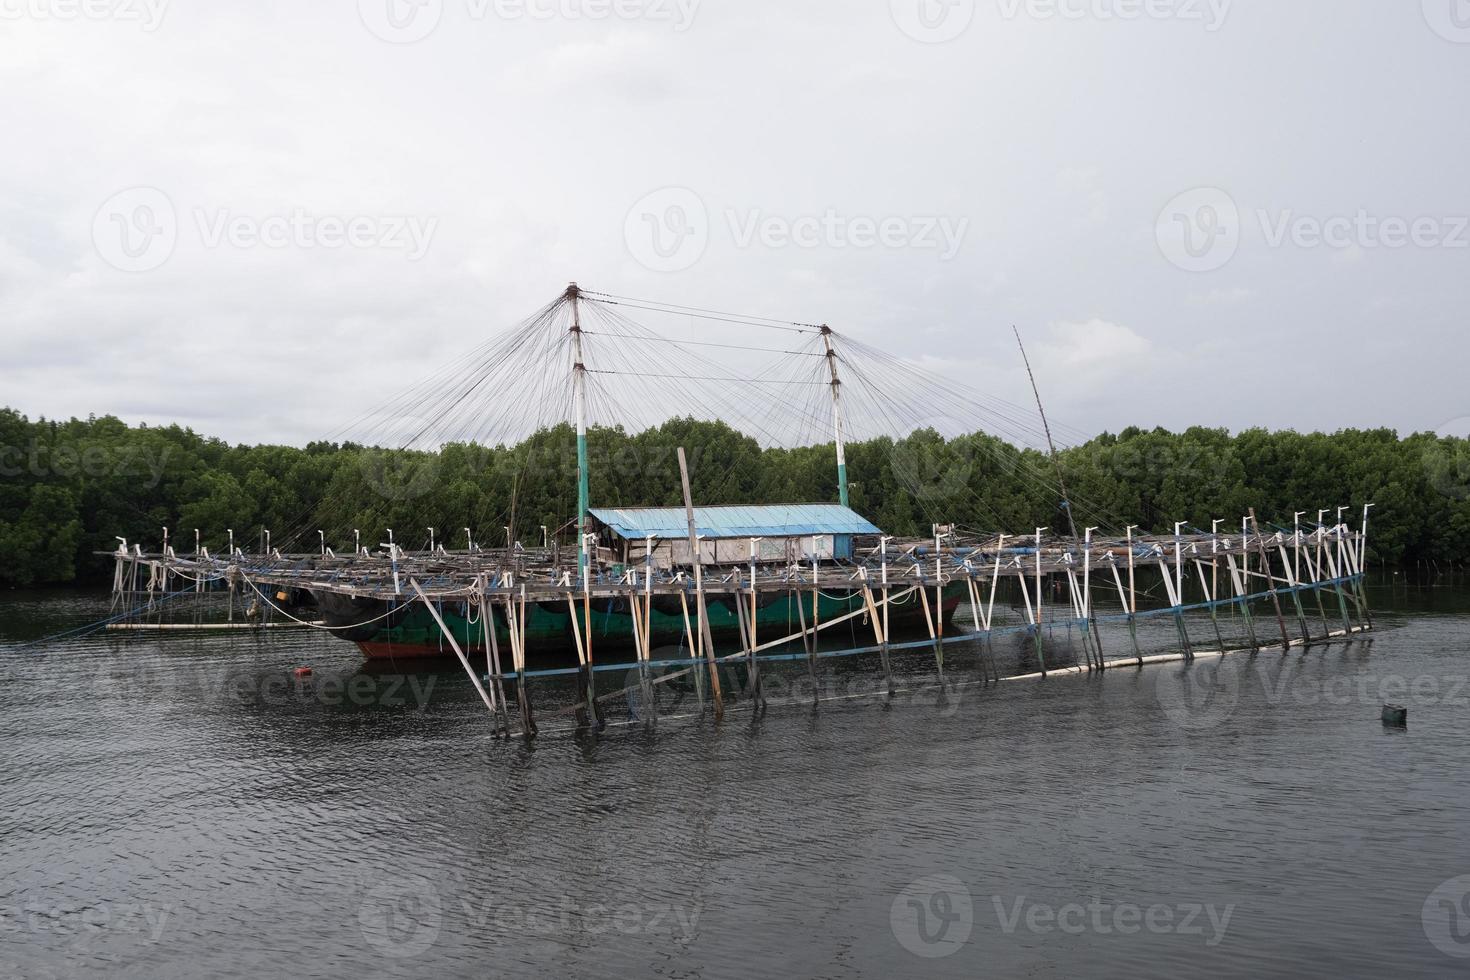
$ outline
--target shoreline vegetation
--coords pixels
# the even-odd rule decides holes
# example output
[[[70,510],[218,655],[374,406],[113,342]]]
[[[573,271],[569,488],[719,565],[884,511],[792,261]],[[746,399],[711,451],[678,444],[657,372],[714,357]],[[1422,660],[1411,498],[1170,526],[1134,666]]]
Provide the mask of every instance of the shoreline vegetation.
[[[260,551],[269,529],[272,549],[315,552],[324,542],[342,553],[351,549],[357,528],[364,546],[376,546],[393,527],[397,544],[412,550],[428,547],[430,526],[445,548],[505,547],[507,525],[521,544],[541,545],[543,532],[569,546],[576,532],[565,524],[576,511],[576,436],[569,425],[545,429],[512,446],[447,445],[437,452],[385,449],[346,443],[312,442],[304,447],[229,444],[178,426],[130,425],[112,416],[34,421],[7,407],[0,420],[0,587],[88,583],[111,575],[111,562],[93,552],[115,550],[119,534],[157,551],[165,527],[180,554],[201,544],[218,554],[231,538],[245,551]],[[1120,535],[1127,524],[1162,533],[1184,518],[1205,530],[1218,517],[1226,534],[1248,509],[1289,527],[1294,511],[1309,510],[1303,524],[1314,527],[1318,509],[1350,505],[1344,517],[1357,525],[1363,503],[1373,503],[1369,558],[1375,563],[1463,562],[1470,558],[1470,440],[1381,429],[1321,433],[1193,428],[1178,433],[1132,427],[1059,452],[1078,527],[1096,525]],[[1039,526],[1066,527],[1053,465],[1044,453],[980,433],[949,438],[925,428],[900,439],[877,438],[846,445],[852,507],[891,534],[925,536],[937,522],[1020,534]],[[834,447],[768,448],[721,422],[674,419],[641,433],[597,427],[589,430],[591,496],[597,507],[680,505],[676,449],[690,452],[694,499],[702,505],[836,500]]]

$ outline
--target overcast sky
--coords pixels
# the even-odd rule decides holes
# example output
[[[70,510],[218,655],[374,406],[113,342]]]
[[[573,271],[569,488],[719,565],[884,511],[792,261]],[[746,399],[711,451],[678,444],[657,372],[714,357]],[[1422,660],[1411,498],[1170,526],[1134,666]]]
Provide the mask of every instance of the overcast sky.
[[[177,422],[232,440],[302,442],[328,434],[397,387],[533,312],[575,279],[588,288],[696,306],[823,322],[1017,403],[1030,398],[1009,325],[1025,334],[1052,414],[1085,434],[1130,425],[1465,430],[1470,278],[1470,2],[1462,0],[363,0],[229,4],[184,0],[0,0],[0,127],[7,136],[0,160],[0,401],[35,417],[114,413],[130,421]],[[739,326],[671,325],[707,340],[742,339]]]

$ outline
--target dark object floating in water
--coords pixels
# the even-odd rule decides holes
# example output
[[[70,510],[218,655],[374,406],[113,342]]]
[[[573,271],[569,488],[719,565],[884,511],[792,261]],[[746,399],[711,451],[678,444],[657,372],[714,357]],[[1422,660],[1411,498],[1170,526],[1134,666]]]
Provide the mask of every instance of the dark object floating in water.
[[[1382,709],[1382,722],[1386,725],[1403,727],[1407,725],[1407,708],[1401,705],[1393,704],[1385,704]]]

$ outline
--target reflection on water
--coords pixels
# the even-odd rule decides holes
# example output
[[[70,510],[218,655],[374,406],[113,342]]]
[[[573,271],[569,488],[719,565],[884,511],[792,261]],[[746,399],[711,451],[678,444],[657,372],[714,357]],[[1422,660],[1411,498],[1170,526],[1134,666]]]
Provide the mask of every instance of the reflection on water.
[[[719,728],[706,718],[664,717],[657,732],[616,725],[597,738],[557,734],[531,745],[489,739],[485,709],[453,662],[420,672],[364,668],[351,645],[298,631],[230,637],[94,637],[34,648],[19,643],[105,613],[106,597],[28,593],[0,599],[0,976],[363,975],[967,976],[1338,975],[1447,976],[1469,965],[1470,871],[1470,587],[1389,577],[1372,590],[1379,628],[1373,638],[1312,649],[982,687],[967,644],[945,649],[946,690],[935,689],[932,650],[898,654],[899,698],[854,697],[812,705],[803,662],[764,670],[772,707],[761,718],[738,710]],[[830,695],[876,693],[874,658],[823,662],[820,680]],[[1035,650],[1023,637],[995,646],[1004,674],[1021,671]],[[537,705],[547,731],[572,694],[548,684]],[[1384,699],[1410,707],[1407,729],[1384,728],[1378,714]]]

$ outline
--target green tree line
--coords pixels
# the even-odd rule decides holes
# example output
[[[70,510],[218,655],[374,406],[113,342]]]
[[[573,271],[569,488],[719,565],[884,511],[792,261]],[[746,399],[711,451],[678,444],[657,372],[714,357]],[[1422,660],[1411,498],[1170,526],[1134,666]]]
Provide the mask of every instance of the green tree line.
[[[449,445],[432,454],[350,444],[234,445],[179,427],[129,426],[115,417],[32,421],[14,410],[0,409],[0,584],[11,586],[93,580],[110,574],[110,561],[94,553],[116,549],[118,535],[157,551],[166,526],[177,551],[193,551],[197,527],[202,544],[218,554],[233,528],[236,546],[259,551],[269,529],[272,548],[314,552],[322,541],[340,552],[351,549],[356,528],[364,545],[378,545],[391,527],[399,545],[421,548],[434,527],[437,541],[462,549],[468,528],[476,544],[503,546],[508,525],[523,544],[539,544],[543,535],[570,544],[576,503],[576,437],[568,426],[547,429],[514,446]],[[1369,543],[1373,560],[1387,563],[1470,560],[1470,441],[1424,433],[1402,437],[1388,429],[1312,433],[1194,428],[1179,433],[1131,428],[1062,450],[1059,461],[1077,523],[1119,532],[1128,524],[1163,533],[1182,520],[1207,530],[1215,517],[1234,527],[1250,507],[1264,520],[1289,525],[1294,512],[1351,505],[1355,520],[1363,503],[1375,503]],[[1055,465],[1046,455],[980,432],[948,439],[923,429],[901,439],[864,440],[846,447],[852,507],[893,535],[927,535],[935,522],[1020,534],[1039,526],[1067,527]],[[695,502],[717,504],[828,501],[838,497],[833,447],[767,448],[723,423],[676,419],[641,433],[601,427],[588,434],[593,506],[673,506],[682,502],[675,449],[683,445],[690,456]]]

